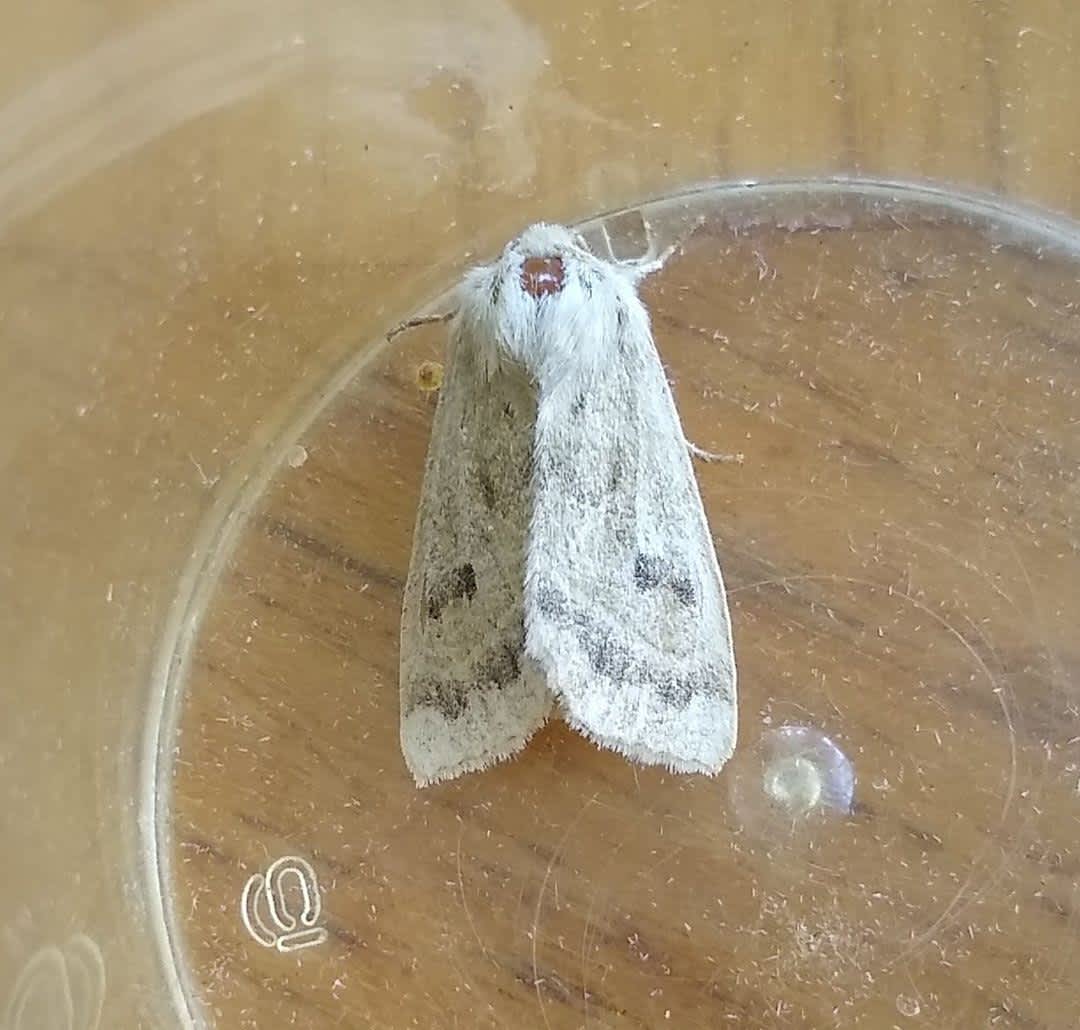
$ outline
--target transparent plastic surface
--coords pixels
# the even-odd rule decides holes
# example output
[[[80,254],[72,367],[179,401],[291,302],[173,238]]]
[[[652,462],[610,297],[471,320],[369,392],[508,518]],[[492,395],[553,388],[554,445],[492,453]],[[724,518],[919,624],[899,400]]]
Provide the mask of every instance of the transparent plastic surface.
[[[1020,1008],[1045,1025],[1077,1014],[1066,965],[1071,929],[1049,930],[1042,898],[1074,890],[1048,857],[1069,852],[1074,834],[1068,675],[1058,658],[1072,631],[1043,597],[1068,595],[1069,492],[1052,457],[1070,448],[1073,358],[1044,343],[1076,321],[1066,298],[1079,268],[1067,241],[991,207],[915,190],[806,184],[699,191],[583,226],[599,253],[638,254],[646,220],[660,243],[682,241],[678,253],[644,290],[688,435],[709,450],[741,453],[743,464],[705,465],[697,471],[735,609],[742,715],[738,755],[716,780],[635,768],[553,724],[509,764],[425,791],[416,790],[397,749],[397,625],[445,327],[415,329],[363,352],[284,434],[236,505],[243,515],[208,558],[177,674],[178,744],[162,768],[163,887],[174,896],[174,947],[191,962],[192,989],[226,1025],[357,1023],[581,1026],[645,1022],[882,1026],[915,1007],[936,1025]],[[318,933],[235,902],[246,883],[302,918],[305,884],[323,894]],[[272,886],[271,862],[294,868],[292,890]]]
[[[629,7],[227,4],[12,12],[0,81],[0,454],[9,487],[0,506],[2,870],[0,881],[0,1024],[4,1029],[211,1026],[1073,1026],[1078,1022],[1076,580],[1078,257],[1073,95],[1080,16],[1049,4],[958,4],[939,11],[823,2],[797,12],[778,0],[747,8],[696,4]],[[715,780],[637,769],[553,724],[510,764],[427,791],[413,788],[397,750],[397,616],[446,330],[430,326],[384,341],[400,319],[442,306],[459,273],[536,218],[582,223],[597,248],[635,257],[644,245],[643,220],[680,250],[643,291],[688,433],[701,446],[745,459],[697,470],[732,600],[741,694],[740,749]]]

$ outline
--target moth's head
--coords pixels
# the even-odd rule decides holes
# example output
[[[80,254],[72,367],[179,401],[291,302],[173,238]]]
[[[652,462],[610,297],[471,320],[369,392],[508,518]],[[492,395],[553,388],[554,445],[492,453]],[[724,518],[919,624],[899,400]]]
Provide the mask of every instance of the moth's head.
[[[592,257],[582,237],[561,226],[539,223],[528,228],[505,248],[500,263],[503,278],[516,278],[517,284],[525,294],[535,300],[560,294],[565,286],[568,268],[573,275],[582,262]]]
[[[614,264],[594,256],[581,236],[561,226],[537,223],[506,245],[500,256],[490,264],[472,270],[464,280],[460,294],[459,321],[477,347],[486,351],[485,364],[492,369],[506,357],[534,374],[542,362],[573,363],[600,357],[619,322],[619,310],[638,303],[631,281]]]

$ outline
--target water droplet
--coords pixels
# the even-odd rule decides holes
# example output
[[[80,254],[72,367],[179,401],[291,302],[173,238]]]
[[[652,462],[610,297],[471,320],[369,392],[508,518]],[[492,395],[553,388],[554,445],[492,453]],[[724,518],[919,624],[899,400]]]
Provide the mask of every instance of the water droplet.
[[[850,811],[853,799],[855,779],[851,762],[835,743],[819,730],[807,726],[786,725],[766,731],[733,773],[732,790],[735,807],[743,822],[759,829],[790,827],[793,822],[807,819],[814,815],[845,814]]]
[[[819,803],[822,792],[821,773],[814,764],[801,755],[779,757],[765,772],[764,787],[767,794],[776,802],[796,812],[807,812]]]

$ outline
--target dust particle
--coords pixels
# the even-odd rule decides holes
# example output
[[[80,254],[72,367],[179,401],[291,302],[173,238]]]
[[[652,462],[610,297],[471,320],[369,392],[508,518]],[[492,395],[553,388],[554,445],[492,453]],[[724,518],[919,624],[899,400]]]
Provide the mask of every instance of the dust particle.
[[[294,469],[302,467],[308,459],[308,451],[302,445],[296,444],[287,452],[287,463]]]

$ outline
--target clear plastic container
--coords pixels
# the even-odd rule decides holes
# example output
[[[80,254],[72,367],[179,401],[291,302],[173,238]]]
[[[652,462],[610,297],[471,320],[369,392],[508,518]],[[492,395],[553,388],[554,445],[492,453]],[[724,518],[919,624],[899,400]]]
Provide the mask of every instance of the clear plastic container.
[[[8,12],[0,50],[0,455],[8,486],[0,511],[0,813],[0,1028],[192,1027],[1074,1027],[1080,1018],[1076,949],[1080,728],[1076,659],[1080,347],[1076,90],[1080,13],[1055,5],[820,3],[563,5],[225,2],[136,8],[69,6]],[[734,760],[713,780],[636,768],[553,723],[513,762],[419,792],[397,746],[397,624],[445,329],[434,325],[384,339],[403,318],[440,307],[461,272],[536,219],[571,222],[620,258],[642,251],[645,225],[679,251],[642,290],[685,425],[694,442],[744,459],[697,470],[731,599],[740,678],[740,744]]]

